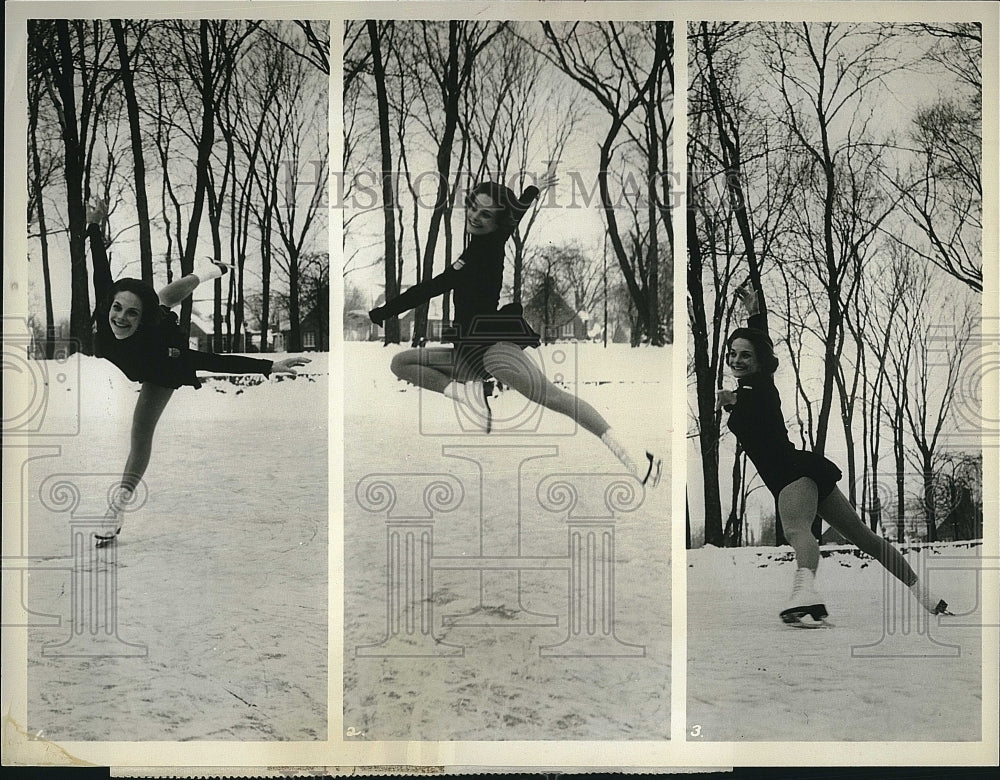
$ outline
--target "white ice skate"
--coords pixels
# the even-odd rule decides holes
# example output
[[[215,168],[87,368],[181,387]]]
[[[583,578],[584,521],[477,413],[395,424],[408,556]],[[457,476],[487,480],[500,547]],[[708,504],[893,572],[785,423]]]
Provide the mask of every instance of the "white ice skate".
[[[127,488],[119,488],[113,494],[103,520],[102,527],[94,532],[97,547],[103,547],[113,542],[120,534],[124,524],[125,516],[125,508],[132,500],[133,496],[132,491]]]
[[[821,597],[815,589],[815,572],[807,568],[798,568],[794,576],[792,593],[787,607],[781,611],[780,617],[783,622],[796,628],[828,628],[833,626],[825,620],[828,613]]]
[[[662,474],[662,458],[647,450],[643,450],[643,456],[632,457],[628,449],[618,439],[610,428],[601,436],[601,440],[634,477],[641,482],[644,486],[655,487],[659,484]]]
[[[230,270],[235,268],[235,263],[227,263],[209,256],[205,256],[202,260],[209,265],[194,269],[195,273],[198,277],[200,282],[204,282],[225,276]]]
[[[122,510],[114,511],[110,509],[105,516],[102,527],[94,533],[97,548],[104,547],[110,544],[116,540],[122,529],[124,522],[124,513]]]
[[[925,584],[918,580],[910,586],[910,590],[924,609],[929,613],[933,615],[953,615],[948,609],[947,602],[933,594],[931,592]]]

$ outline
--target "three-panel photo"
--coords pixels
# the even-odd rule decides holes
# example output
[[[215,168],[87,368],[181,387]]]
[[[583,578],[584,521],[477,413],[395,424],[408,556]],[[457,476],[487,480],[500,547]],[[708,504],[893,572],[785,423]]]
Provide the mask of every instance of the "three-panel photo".
[[[455,773],[550,766],[564,771],[772,764],[984,764],[996,755],[998,498],[997,491],[997,7],[978,3],[927,3],[924,15],[879,2],[790,8],[720,3],[709,12],[652,3],[514,6],[311,4],[300,19],[289,5],[223,3],[209,19],[192,8],[128,14],[106,5],[17,2],[9,5],[4,264],[4,695],[13,725],[4,763],[191,767],[356,767]]]

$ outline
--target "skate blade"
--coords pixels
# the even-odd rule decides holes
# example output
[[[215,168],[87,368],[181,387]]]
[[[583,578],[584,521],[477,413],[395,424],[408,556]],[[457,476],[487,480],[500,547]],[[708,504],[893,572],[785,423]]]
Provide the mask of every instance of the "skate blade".
[[[794,628],[811,629],[823,629],[836,627],[831,623],[824,618],[816,618],[807,613],[801,614],[789,613],[781,615],[782,621],[787,625]]]
[[[655,488],[661,480],[663,463],[661,458],[657,458],[647,451],[646,455],[649,462],[647,473],[642,482],[644,486]]]
[[[112,536],[99,536],[95,534],[95,547],[100,548],[107,547],[116,541],[120,533],[121,529],[120,527]]]

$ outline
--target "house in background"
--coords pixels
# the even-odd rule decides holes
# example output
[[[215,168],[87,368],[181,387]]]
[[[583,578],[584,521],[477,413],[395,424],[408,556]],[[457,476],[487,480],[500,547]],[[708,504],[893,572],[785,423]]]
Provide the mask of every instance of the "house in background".
[[[207,319],[200,314],[196,309],[192,308],[189,334],[188,338],[189,344],[189,348],[203,352],[215,352],[213,339],[214,329],[211,319]]]
[[[312,309],[301,319],[300,330],[303,351],[329,351],[329,313],[328,306],[322,305]],[[279,332],[275,335],[272,346],[274,351],[285,351],[290,342],[291,336],[291,324],[286,320],[279,325]]]
[[[524,305],[524,317],[529,323],[542,337],[543,344],[563,340],[574,340],[583,341],[588,339],[588,328],[584,317],[566,302],[562,296],[554,290],[539,289]]]

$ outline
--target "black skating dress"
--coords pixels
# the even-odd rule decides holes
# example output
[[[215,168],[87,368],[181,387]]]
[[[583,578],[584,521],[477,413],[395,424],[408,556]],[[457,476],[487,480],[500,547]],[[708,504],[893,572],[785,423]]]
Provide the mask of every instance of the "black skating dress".
[[[522,348],[539,346],[540,338],[523,317],[523,308],[518,304],[508,304],[498,309],[504,269],[504,246],[512,231],[497,230],[489,234],[472,236],[460,258],[464,264],[459,268],[452,266],[437,276],[409,288],[403,293],[370,312],[371,320],[381,325],[386,318],[412,309],[439,295],[454,291],[454,315],[451,329],[443,333],[443,339],[456,345],[455,356],[456,376],[464,378],[489,378],[482,361],[486,351],[496,343],[510,343]],[[519,220],[540,191],[530,186],[522,195],[514,209],[515,217]]]
[[[783,488],[802,477],[808,477],[816,483],[820,502],[829,496],[842,476],[841,470],[833,463],[821,455],[794,447],[788,437],[781,408],[780,396],[769,373],[760,372],[738,379],[737,402],[724,407],[730,414],[726,425],[735,435],[763,481],[776,499]],[[766,333],[766,322],[762,314],[749,317],[748,326]]]
[[[200,387],[201,383],[196,374],[198,370],[217,373],[238,374],[259,373],[269,377],[273,361],[233,355],[206,353],[190,349],[187,338],[179,326],[177,315],[168,308],[160,305],[160,322],[152,327],[142,326],[128,339],[116,339],[107,320],[111,302],[108,298],[113,282],[101,231],[99,226],[92,224],[87,227],[94,269],[94,289],[98,303],[95,311],[96,329],[96,353],[114,364],[132,381],[152,383],[167,388],[176,389],[182,386]]]

